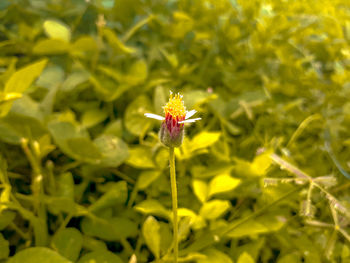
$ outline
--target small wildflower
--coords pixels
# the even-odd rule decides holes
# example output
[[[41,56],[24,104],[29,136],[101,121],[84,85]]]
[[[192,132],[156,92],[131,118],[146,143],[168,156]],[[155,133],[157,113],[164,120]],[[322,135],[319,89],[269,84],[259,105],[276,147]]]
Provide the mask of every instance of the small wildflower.
[[[179,94],[175,94],[174,97],[171,91],[170,96],[168,103],[163,107],[165,115],[165,117],[150,113],[145,113],[146,117],[155,119],[163,121],[161,127],[159,134],[160,139],[162,143],[166,146],[171,147],[178,147],[182,144],[184,133],[184,123],[191,123],[201,119],[202,118],[188,119],[196,113],[196,110],[186,111],[183,100],[182,101],[183,96]]]

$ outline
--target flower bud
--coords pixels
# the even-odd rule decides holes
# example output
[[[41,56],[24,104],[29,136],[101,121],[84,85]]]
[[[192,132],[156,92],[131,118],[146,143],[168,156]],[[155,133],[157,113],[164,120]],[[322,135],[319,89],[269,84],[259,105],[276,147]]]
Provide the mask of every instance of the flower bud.
[[[160,129],[159,136],[160,140],[165,146],[170,147],[178,147],[182,145],[184,134],[184,126],[183,124],[179,124],[174,126],[172,125],[172,121],[169,125],[167,122],[163,122]]]

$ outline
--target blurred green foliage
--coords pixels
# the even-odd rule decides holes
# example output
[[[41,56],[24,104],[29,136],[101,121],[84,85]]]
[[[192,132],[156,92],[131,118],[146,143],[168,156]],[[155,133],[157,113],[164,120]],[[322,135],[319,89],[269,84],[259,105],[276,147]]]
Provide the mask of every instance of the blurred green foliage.
[[[176,150],[179,202],[180,262],[210,263],[287,262],[350,262],[349,236],[350,202],[348,174],[350,155],[350,81],[350,6],[348,0],[251,0],[46,0],[0,0],[0,7],[0,183],[0,262],[63,262],[131,262],[171,262],[171,202],[167,150],[159,143],[157,135],[159,123],[143,116],[147,112],[161,114],[170,90],[183,93],[187,109],[196,109],[203,120],[189,127],[182,147]]]

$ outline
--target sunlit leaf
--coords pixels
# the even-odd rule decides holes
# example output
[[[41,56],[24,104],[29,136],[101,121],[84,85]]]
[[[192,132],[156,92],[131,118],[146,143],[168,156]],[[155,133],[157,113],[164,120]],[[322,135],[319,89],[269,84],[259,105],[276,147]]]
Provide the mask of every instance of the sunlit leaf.
[[[170,211],[167,210],[162,204],[155,200],[145,200],[135,206],[135,209],[140,212],[144,214],[148,214],[161,216],[166,218],[170,218]]]
[[[207,219],[215,219],[221,216],[229,209],[231,205],[230,204],[227,200],[211,200],[213,201],[209,201],[203,204],[200,210],[200,215]]]
[[[211,180],[209,184],[209,188],[208,195],[211,196],[216,195],[214,194],[224,193],[230,191],[231,191],[239,185],[241,181],[240,179],[234,178],[227,174],[222,174],[215,177]]]
[[[67,25],[66,25],[60,21],[56,20],[46,20],[43,25],[45,32],[47,35],[49,37],[53,39],[58,39],[62,40],[66,42],[69,42],[71,38],[71,34],[70,30]]]
[[[156,258],[160,258],[160,234],[159,232],[160,228],[159,224],[155,218],[151,216],[149,216],[145,221],[142,228],[142,232],[145,239],[147,245],[150,249]]]
[[[245,252],[241,254],[238,259],[238,263],[252,263],[256,262],[254,260],[248,253]]]
[[[203,254],[206,256],[206,257],[202,259],[199,259],[195,262],[200,263],[209,263],[213,262],[222,263],[233,263],[229,256],[222,252],[216,249],[212,248],[205,250]]]
[[[147,147],[137,146],[138,147],[134,147],[129,150],[130,155],[128,159],[125,161],[130,165],[139,168],[154,168],[154,163],[152,159],[151,152]]]
[[[134,53],[136,50],[133,48],[127,46],[119,39],[115,33],[115,32],[108,28],[104,28],[103,31],[103,35],[104,35],[111,46],[112,48],[120,52],[130,54]]]
[[[192,182],[192,184],[193,190],[198,199],[203,203],[207,200],[208,196],[208,187],[207,183],[201,180],[195,179]]]

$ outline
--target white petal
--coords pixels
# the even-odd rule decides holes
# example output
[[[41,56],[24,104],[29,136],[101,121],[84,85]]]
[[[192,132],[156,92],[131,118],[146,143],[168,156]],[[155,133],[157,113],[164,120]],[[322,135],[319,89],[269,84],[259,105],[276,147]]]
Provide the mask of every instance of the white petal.
[[[154,114],[150,113],[145,113],[144,115],[148,118],[150,118],[160,120],[164,120],[165,118],[159,115]]]
[[[194,119],[188,119],[183,121],[177,122],[180,123],[192,123],[198,120],[201,120],[201,118],[196,118]]]
[[[186,112],[186,116],[185,119],[187,119],[193,116],[197,111],[196,110],[193,110]]]

